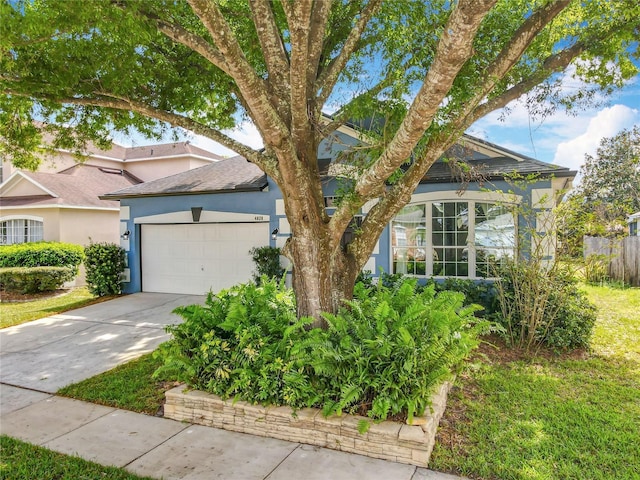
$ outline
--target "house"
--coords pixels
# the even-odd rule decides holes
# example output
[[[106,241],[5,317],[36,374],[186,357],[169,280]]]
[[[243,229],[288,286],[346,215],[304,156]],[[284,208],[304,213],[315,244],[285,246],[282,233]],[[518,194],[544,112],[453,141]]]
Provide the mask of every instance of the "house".
[[[118,243],[120,239],[119,220],[119,203],[114,200],[103,200],[99,198],[103,194],[205,165],[220,160],[219,156],[184,142],[129,148],[116,144],[109,150],[102,150],[90,144],[81,164],[71,152],[59,150],[44,158],[38,172],[20,171],[7,162],[2,162],[0,170],[5,181],[0,184],[0,244],[7,244],[41,240],[66,242],[87,245],[89,241]]]
[[[634,236],[640,236],[640,212],[635,213],[628,216],[627,221],[629,225],[629,235],[633,237]]]
[[[202,294],[249,280],[254,267],[248,252],[253,247],[268,245],[282,247],[291,232],[278,186],[258,168],[241,157],[235,157],[186,172],[112,192],[100,198],[120,201],[121,232],[126,232],[121,243],[129,254],[124,286],[126,292],[142,291]],[[467,161],[471,168],[482,172],[481,180],[472,181],[462,190],[450,161],[440,160],[428,171],[409,202],[383,232],[365,268],[376,275],[380,268],[388,272],[414,275],[420,278],[452,276],[471,279],[487,277],[490,259],[514,254],[517,235],[525,230],[526,219],[514,215],[509,206],[515,204],[527,205],[533,212],[534,227],[546,240],[540,247],[546,250],[550,259],[553,254],[553,238],[545,237],[551,210],[560,194],[569,188],[576,172],[521,155],[488,142],[465,135],[447,156]],[[359,141],[356,131],[343,127],[330,139],[324,139],[319,148],[319,164],[326,175],[325,204],[330,214],[336,193],[340,154]],[[504,176],[513,173],[538,175],[536,181],[513,193],[503,193],[514,189]],[[366,204],[360,214],[365,216],[373,204]]]

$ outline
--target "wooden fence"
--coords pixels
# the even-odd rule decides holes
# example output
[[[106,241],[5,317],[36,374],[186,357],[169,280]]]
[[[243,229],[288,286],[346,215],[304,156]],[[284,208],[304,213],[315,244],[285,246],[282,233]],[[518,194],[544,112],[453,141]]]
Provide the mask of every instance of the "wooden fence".
[[[610,259],[609,268],[609,277],[615,280],[623,281],[632,286],[640,286],[640,236],[627,237],[619,239],[612,239],[601,237],[594,237],[584,236],[584,252],[585,258],[593,254],[598,254],[605,255]]]

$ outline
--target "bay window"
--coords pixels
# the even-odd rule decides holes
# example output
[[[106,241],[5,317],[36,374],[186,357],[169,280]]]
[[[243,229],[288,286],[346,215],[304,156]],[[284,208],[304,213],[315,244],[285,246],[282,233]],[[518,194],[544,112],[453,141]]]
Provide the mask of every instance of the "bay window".
[[[433,276],[478,278],[491,276],[491,265],[515,254],[516,236],[514,216],[507,207],[501,204],[477,201],[462,201],[454,200],[425,202],[408,205],[401,210],[392,222],[391,240],[392,272],[418,276]]]

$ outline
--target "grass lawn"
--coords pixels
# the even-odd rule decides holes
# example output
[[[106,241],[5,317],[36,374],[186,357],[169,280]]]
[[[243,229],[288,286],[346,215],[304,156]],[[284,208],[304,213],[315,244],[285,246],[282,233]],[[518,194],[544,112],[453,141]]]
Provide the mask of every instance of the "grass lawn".
[[[510,351],[485,345],[466,373],[458,378],[457,387],[452,391],[429,468],[486,480],[544,480],[548,479],[603,480],[640,480],[640,306],[640,289],[621,289],[585,286],[592,301],[600,308],[591,352],[559,357],[548,355],[526,360]],[[171,384],[152,380],[150,374],[160,363],[148,355],[116,369],[62,390],[62,394],[111,406],[154,414],[159,408],[163,393]]]
[[[105,300],[111,298],[97,298],[90,294],[87,288],[77,288],[63,295],[24,302],[18,302],[0,303],[0,328],[5,328],[63,312]]]
[[[35,479],[42,480],[128,480],[145,479],[150,480],[149,477],[140,477],[129,473],[122,469],[102,466],[79,458],[54,452],[45,448],[36,446],[2,435],[0,439],[0,477],[4,480],[31,480]]]
[[[478,362],[458,383],[451,395],[429,467],[480,479],[522,480],[563,479],[623,479],[627,480],[640,479],[640,289],[619,289],[585,286],[591,300],[599,306],[599,314],[591,352],[582,356],[536,358],[528,360],[504,358],[499,352],[485,347],[486,358]]]
[[[152,380],[151,375],[161,365],[161,361],[153,358],[151,353],[81,382],[64,387],[57,394],[100,404],[152,415],[157,414],[164,400],[164,392],[176,385],[175,383]]]

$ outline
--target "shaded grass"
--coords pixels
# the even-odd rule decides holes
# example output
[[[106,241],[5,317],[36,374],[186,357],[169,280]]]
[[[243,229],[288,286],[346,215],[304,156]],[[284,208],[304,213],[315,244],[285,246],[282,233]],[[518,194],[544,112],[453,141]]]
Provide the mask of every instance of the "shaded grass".
[[[5,328],[63,312],[107,300],[113,297],[106,297],[98,298],[89,293],[86,287],[73,289],[71,292],[59,296],[24,302],[6,303],[0,303],[0,328]]]
[[[637,354],[640,337],[638,326],[640,322],[640,289],[619,290],[606,287],[585,287],[591,300],[600,307],[593,342],[593,350],[586,358],[564,357],[537,358],[526,360],[502,360],[499,351],[487,353],[487,358],[464,376],[461,383],[452,393],[430,465],[433,469],[453,472],[474,478],[511,480],[574,479],[578,480],[640,479],[640,365]]]
[[[177,384],[151,378],[152,374],[161,364],[161,360],[153,358],[152,354],[148,354],[139,358],[81,382],[67,386],[58,391],[57,394],[90,402],[152,415],[157,414],[164,401],[164,392]]]
[[[57,453],[45,448],[36,446],[2,435],[0,439],[0,477],[4,480],[92,480],[150,480],[150,477],[140,477],[129,473],[122,469],[114,467],[107,467],[75,457]]]

